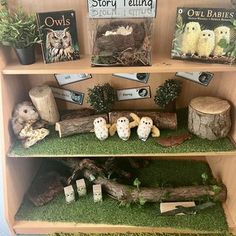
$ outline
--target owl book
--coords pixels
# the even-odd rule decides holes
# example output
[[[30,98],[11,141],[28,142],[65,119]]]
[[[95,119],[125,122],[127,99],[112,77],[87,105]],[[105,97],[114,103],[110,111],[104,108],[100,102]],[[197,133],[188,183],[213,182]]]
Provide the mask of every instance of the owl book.
[[[210,63],[232,64],[235,63],[236,53],[236,43],[235,45],[236,37],[236,11],[233,9],[205,8],[183,8],[179,7],[177,11],[176,27],[172,46],[171,57],[174,59],[191,60],[195,60]]]
[[[36,13],[38,28],[39,28],[42,45],[43,58],[45,63],[50,63],[76,60],[80,58],[79,48],[79,44],[77,39],[76,18],[75,11],[71,10],[66,11],[48,12]]]

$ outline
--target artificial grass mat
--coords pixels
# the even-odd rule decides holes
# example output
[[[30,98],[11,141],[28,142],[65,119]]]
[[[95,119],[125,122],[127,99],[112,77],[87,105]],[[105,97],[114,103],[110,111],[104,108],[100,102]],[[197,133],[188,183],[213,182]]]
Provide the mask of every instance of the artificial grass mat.
[[[144,154],[181,153],[204,152],[221,152],[235,151],[236,149],[233,143],[228,138],[224,138],[214,141],[205,140],[193,135],[192,139],[174,148],[165,148],[157,144],[155,138],[150,138],[145,142],[139,140],[136,133],[136,129],[133,129],[131,137],[128,141],[124,142],[116,135],[104,141],[99,141],[93,133],[81,134],[71,136],[64,138],[60,138],[57,132],[52,129],[50,135],[45,139],[39,143],[28,149],[24,149],[19,141],[16,141],[9,153],[9,156],[16,157],[40,157],[71,155],[82,155],[121,155]],[[187,124],[188,116],[186,109],[181,109],[177,111],[178,121],[178,128],[176,131],[170,130],[161,130],[161,137],[182,134],[188,132]]]
[[[64,194],[62,194],[45,206],[39,207],[35,207],[27,200],[24,201],[16,216],[16,220],[20,220],[60,222],[67,222],[99,224],[125,225],[155,227],[167,227],[220,233],[219,232],[227,232],[227,225],[222,207],[220,203],[211,208],[203,210],[200,214],[183,216],[159,216],[159,204],[131,205],[130,207],[120,206],[118,202],[112,199],[104,194],[104,201],[101,203],[94,203],[93,200],[90,186],[88,196],[81,198],[77,201],[71,204],[67,205],[64,198]],[[204,162],[188,161],[157,160],[151,162],[149,166],[141,169],[136,170],[134,177],[138,177],[141,182],[141,186],[154,187],[161,186],[165,187],[169,186],[176,187],[202,184],[201,174],[207,173],[209,177],[209,182],[213,181],[208,165]]]

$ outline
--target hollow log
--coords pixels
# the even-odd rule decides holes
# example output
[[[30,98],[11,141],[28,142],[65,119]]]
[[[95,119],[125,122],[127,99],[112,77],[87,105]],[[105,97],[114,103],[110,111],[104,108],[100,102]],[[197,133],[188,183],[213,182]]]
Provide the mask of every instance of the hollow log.
[[[79,161],[70,180],[70,181],[76,176],[76,172],[83,172],[84,177],[89,180],[96,184],[101,184],[104,190],[113,198],[119,201],[124,202],[133,203],[143,201],[150,202],[173,201],[184,201],[189,200],[193,201],[206,196],[213,199],[223,202],[226,200],[226,189],[223,185],[220,190],[214,191],[214,186],[192,186],[172,188],[169,187],[165,188],[156,187],[158,188],[151,188],[143,187],[137,188],[133,186],[127,185],[122,184],[110,179],[105,178],[104,169],[96,164],[93,160],[89,159],[84,159],[81,161]],[[93,178],[94,175],[97,178]]]
[[[54,124],[60,120],[60,117],[57,106],[54,96],[50,87],[45,85],[46,86],[41,86],[32,88],[29,92],[29,95],[34,105],[39,113],[39,114],[41,118],[42,119],[48,122],[50,123],[48,124]]]
[[[127,117],[131,122],[132,118],[130,117],[130,113],[134,113],[141,117],[147,116],[151,118],[156,126],[161,129],[169,129],[173,130],[177,129],[177,114],[175,113],[169,113],[150,111],[119,111],[115,112],[110,112],[109,115],[109,120],[110,124],[116,123],[117,120],[121,117]]]
[[[230,130],[231,126],[230,109],[230,105],[228,101],[224,100],[214,97],[197,97],[190,102],[189,108],[188,127],[190,132],[204,139],[212,140],[216,140],[227,136]]]
[[[94,127],[93,123],[96,118],[101,117],[102,117],[108,121],[108,117],[107,114],[103,114],[101,115],[96,115],[78,118],[76,119],[70,119],[61,121],[56,123],[55,128],[55,130],[59,132],[59,137],[61,138],[76,134],[83,133],[93,132]]]

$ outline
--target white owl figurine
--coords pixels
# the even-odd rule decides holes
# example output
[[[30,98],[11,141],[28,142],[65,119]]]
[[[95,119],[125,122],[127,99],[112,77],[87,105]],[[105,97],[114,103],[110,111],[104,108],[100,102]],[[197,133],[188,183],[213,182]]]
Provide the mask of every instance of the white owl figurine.
[[[130,138],[131,132],[131,128],[138,126],[138,123],[136,121],[130,122],[129,123],[129,119],[126,117],[122,117],[118,119],[116,123],[112,125],[109,131],[111,136],[113,136],[115,134],[116,130],[119,137],[119,138],[125,141],[126,141]]]
[[[106,120],[102,117],[98,117],[100,118],[96,118],[93,123],[94,125],[94,131],[97,138],[102,141],[106,140],[109,136],[109,129],[110,125],[106,123]]]
[[[204,57],[208,58],[212,53],[215,47],[215,35],[214,31],[210,30],[203,30],[200,35],[200,39],[199,37],[197,52],[199,57]]]
[[[193,55],[196,53],[197,49],[198,42],[201,31],[201,27],[199,23],[197,22],[190,22],[186,24],[185,29],[183,35],[182,42],[182,46],[181,50],[184,55],[189,54]]]
[[[143,117],[140,119],[136,114],[132,113],[129,115],[139,124],[138,126],[137,133],[140,140],[145,141],[146,141],[151,133],[152,133],[152,137],[158,137],[160,136],[160,132],[158,128],[154,125],[153,124],[153,120],[149,117]]]
[[[72,186],[72,185],[65,187],[64,190],[65,197],[66,201],[68,204],[74,202],[75,200],[75,195],[74,190]]]
[[[221,40],[224,39],[225,39],[227,44],[231,43],[230,42],[230,28],[225,26],[222,26],[215,28],[214,32],[215,34],[215,47],[213,53],[214,57],[224,56],[222,55],[226,54],[224,52],[224,48],[223,48],[218,45]]]

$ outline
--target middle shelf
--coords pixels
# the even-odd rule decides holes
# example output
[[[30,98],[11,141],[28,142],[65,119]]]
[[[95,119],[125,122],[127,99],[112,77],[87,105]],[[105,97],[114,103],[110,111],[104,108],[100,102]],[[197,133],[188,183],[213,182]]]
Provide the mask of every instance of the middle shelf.
[[[229,155],[236,155],[236,149],[235,144],[231,142],[229,138],[225,138],[214,141],[205,140],[193,135],[191,139],[176,147],[170,148],[165,148],[157,144],[156,138],[150,138],[145,142],[139,140],[135,128],[133,131],[131,137],[127,142],[123,141],[116,135],[104,141],[99,141],[93,133],[79,134],[64,138],[60,138],[57,132],[52,129],[50,135],[44,140],[29,149],[24,149],[19,141],[16,141],[12,146],[8,154],[9,157],[94,157],[99,156],[103,157],[108,156],[124,157],[165,156],[206,156]],[[161,130],[161,137],[164,137],[181,134],[188,132],[187,123],[187,109],[181,109],[177,111],[178,117],[178,130]]]

